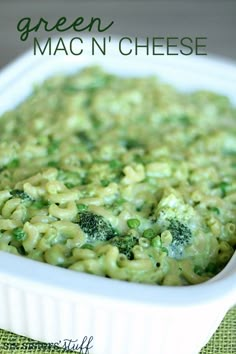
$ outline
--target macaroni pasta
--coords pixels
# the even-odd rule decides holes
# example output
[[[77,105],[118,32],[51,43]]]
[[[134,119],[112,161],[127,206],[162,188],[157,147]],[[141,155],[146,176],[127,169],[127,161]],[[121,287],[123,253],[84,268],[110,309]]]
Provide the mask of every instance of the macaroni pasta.
[[[222,270],[234,252],[236,241],[235,213],[236,209],[236,182],[235,178],[236,158],[236,110],[225,97],[206,91],[200,91],[187,94],[178,91],[154,77],[142,78],[124,78],[109,74],[96,67],[91,67],[70,76],[59,76],[51,78],[35,88],[31,96],[13,110],[5,113],[0,121],[0,250],[9,252],[76,271],[129,281],[166,285],[182,285],[199,283],[207,280]]]

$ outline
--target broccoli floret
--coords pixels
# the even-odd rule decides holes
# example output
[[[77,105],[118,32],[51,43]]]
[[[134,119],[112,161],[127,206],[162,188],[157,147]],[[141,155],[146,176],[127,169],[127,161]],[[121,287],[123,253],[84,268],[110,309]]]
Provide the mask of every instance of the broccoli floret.
[[[22,228],[17,228],[13,230],[13,236],[17,241],[21,241],[25,239],[26,235],[26,234]]]
[[[169,226],[168,228],[171,233],[172,237],[172,241],[169,247],[169,251],[170,250],[172,255],[176,258],[181,258],[184,248],[187,245],[191,242],[192,237],[192,233],[190,229],[183,223],[176,219],[171,219],[169,222]]]
[[[173,240],[172,243],[184,245],[188,244],[192,236],[191,233],[191,231],[187,226],[176,219],[171,219],[170,222],[169,229],[172,235]]]
[[[133,257],[132,249],[137,243],[137,238],[131,235],[128,235],[124,236],[117,236],[111,239],[109,243],[114,246],[116,246],[119,250],[119,252],[125,255],[128,259],[132,259]]]
[[[19,198],[23,200],[24,201],[31,201],[33,200],[28,194],[23,191],[18,189],[15,189],[13,190],[9,193],[13,196],[11,197],[18,198]]]
[[[103,216],[94,214],[94,213],[88,211],[79,213],[79,217],[78,224],[79,224],[81,228],[87,236],[87,242],[100,241],[106,241],[112,238],[117,234],[115,230],[114,230],[112,226]]]

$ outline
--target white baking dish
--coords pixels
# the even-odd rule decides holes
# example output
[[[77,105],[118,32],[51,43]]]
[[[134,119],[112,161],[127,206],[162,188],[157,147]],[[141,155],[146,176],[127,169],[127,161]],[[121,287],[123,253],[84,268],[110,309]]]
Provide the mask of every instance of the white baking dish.
[[[94,336],[88,352],[84,349],[83,353],[98,354],[174,354],[197,354],[207,342],[220,323],[228,309],[236,303],[236,276],[235,263],[233,259],[224,271],[210,281],[199,285],[184,287],[166,287],[135,284],[74,272],[9,254],[0,251],[0,328],[14,332],[40,341],[64,344],[65,339],[72,340],[79,346],[85,337]],[[105,69],[122,75],[140,75],[155,74],[183,90],[189,90],[201,88],[214,90],[227,95],[236,104],[236,64],[213,59],[194,57],[156,57],[143,55],[123,57],[117,52],[117,42],[113,39],[106,56],[100,55],[93,56],[85,53],[81,56],[67,56],[63,55],[51,56],[34,56],[32,50],[17,60],[0,73],[0,113],[12,108],[21,101],[30,93],[33,84],[57,72],[70,72],[95,63],[102,65]],[[86,46],[90,46],[90,39],[86,38]]]

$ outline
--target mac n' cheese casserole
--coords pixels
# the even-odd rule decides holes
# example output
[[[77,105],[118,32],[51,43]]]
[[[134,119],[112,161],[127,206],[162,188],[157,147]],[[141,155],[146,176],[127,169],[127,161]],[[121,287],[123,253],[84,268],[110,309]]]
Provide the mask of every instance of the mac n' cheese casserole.
[[[182,93],[154,77],[136,78],[126,78],[107,73],[97,67],[89,67],[76,74],[52,77],[36,87],[30,97],[13,110],[5,113],[0,120],[0,249],[8,252],[69,269],[129,281],[166,285],[180,285],[200,283],[209,279],[222,270],[233,254],[236,243],[235,213],[236,209],[236,110],[226,97],[207,91]]]

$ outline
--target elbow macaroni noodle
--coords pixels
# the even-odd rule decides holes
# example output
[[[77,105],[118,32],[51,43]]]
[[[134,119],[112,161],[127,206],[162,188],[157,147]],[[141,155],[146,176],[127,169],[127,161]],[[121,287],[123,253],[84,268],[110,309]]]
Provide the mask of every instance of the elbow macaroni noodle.
[[[183,285],[200,283],[214,276],[226,265],[235,250],[236,242],[235,214],[236,210],[236,110],[225,97],[210,92],[202,91],[184,94],[153,77],[143,78],[123,78],[103,72],[100,68],[92,67],[70,76],[62,76],[50,78],[35,89],[31,96],[13,110],[4,114],[0,120],[1,137],[0,142],[0,250],[77,271],[129,281],[166,285]],[[115,235],[106,239],[90,239],[87,229],[83,228],[79,216],[86,211],[98,215],[111,225]]]

